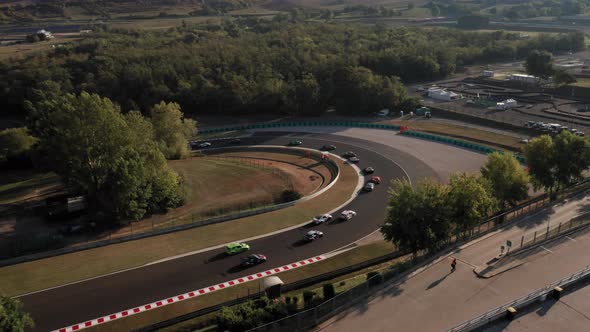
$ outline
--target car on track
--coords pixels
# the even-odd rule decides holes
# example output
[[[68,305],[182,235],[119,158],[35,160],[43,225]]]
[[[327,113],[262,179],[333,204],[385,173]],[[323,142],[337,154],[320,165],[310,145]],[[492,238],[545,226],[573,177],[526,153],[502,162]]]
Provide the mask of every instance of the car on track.
[[[357,163],[361,160],[357,157],[351,157],[347,159],[349,160],[348,161],[352,163]]]
[[[363,191],[366,192],[372,192],[374,190],[375,186],[376,185],[372,182],[367,182],[363,188]]]
[[[326,151],[332,151],[336,149],[336,146],[334,145],[323,145],[321,149],[321,150]]]
[[[351,151],[349,151],[345,152],[342,156],[345,158],[349,158],[358,156],[355,154],[357,153],[355,153]]]
[[[244,267],[248,267],[260,264],[266,262],[267,258],[266,256],[259,254],[253,254],[248,256],[243,259],[241,265]]]
[[[369,181],[370,183],[379,184],[380,184],[382,180],[381,177],[377,176],[372,176],[370,180]]]
[[[245,251],[248,251],[250,248],[249,244],[236,242],[237,243],[231,243],[226,246],[225,249],[226,254],[230,255],[234,255]]]
[[[302,145],[302,141],[300,140],[294,140],[290,141],[288,145],[291,146],[297,146]]]
[[[319,224],[330,221],[333,218],[332,215],[328,214],[322,214],[324,215],[320,215],[313,218],[313,221],[316,225]]]
[[[210,147],[212,144],[209,142],[205,142],[198,144],[198,146],[199,148],[203,148]]]
[[[351,219],[355,216],[356,216],[356,212],[351,210],[345,210],[341,212],[340,219],[346,220],[350,220]]]
[[[372,167],[367,167],[363,169],[363,173],[366,174],[371,174],[375,172],[375,169]]]
[[[231,140],[227,143],[230,144],[239,144],[241,143],[241,139],[237,138]]]
[[[315,241],[313,240],[319,239],[323,237],[323,232],[315,230],[311,230],[304,235],[304,240],[310,242]]]

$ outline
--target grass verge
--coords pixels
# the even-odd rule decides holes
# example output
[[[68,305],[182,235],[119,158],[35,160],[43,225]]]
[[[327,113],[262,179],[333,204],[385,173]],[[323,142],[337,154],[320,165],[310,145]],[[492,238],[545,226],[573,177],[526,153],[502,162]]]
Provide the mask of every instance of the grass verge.
[[[450,124],[436,122],[422,121],[391,121],[397,125],[401,125],[408,126],[411,130],[415,130],[435,134],[451,137],[468,141],[479,144],[483,143],[484,144],[494,148],[505,150],[508,148],[513,151],[520,151],[524,144],[520,143],[520,139],[516,137],[501,134],[494,132],[482,130],[475,128]]]
[[[258,281],[240,285],[211,293],[189,300],[172,304],[168,306],[135,315],[106,324],[91,328],[89,331],[124,331],[133,330],[175,317],[218,304],[259,291]],[[392,245],[384,241],[378,242],[358,247],[318,263],[278,274],[285,284],[319,275],[391,253],[395,249]],[[343,280],[347,280],[344,286],[337,287],[337,291],[345,290],[361,283],[366,279],[365,272],[369,270],[382,269],[391,264],[391,261],[374,267],[352,273],[305,288],[310,289],[321,288],[322,284],[330,282],[339,282]],[[214,318],[214,313],[186,321],[164,329],[166,331],[191,330],[190,328]],[[290,294],[301,293],[302,289],[288,293]]]
[[[358,182],[358,176],[355,170],[344,162],[339,160],[341,171],[340,179],[330,190],[311,200],[300,203],[288,208],[259,215],[158,236],[73,253],[0,268],[0,292],[12,296],[50,287],[56,286],[129,268],[177,255],[237,240],[271,232],[302,223],[316,215],[338,207],[348,200],[353,193]]]
[[[57,186],[60,184],[59,177],[53,173],[42,173],[32,170],[26,170],[22,171],[11,171],[3,172],[3,176],[0,180],[0,203],[2,204],[11,203],[22,200],[32,196],[35,196],[43,191],[43,189],[53,186]]]

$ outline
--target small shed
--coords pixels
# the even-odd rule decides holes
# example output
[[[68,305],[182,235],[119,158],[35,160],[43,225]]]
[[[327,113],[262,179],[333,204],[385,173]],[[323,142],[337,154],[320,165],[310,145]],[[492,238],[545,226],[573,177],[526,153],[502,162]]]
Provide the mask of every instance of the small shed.
[[[272,277],[267,277],[260,281],[260,285],[262,290],[266,292],[268,298],[272,299],[277,298],[281,296],[281,286],[284,284],[280,278],[276,276],[270,276]]]

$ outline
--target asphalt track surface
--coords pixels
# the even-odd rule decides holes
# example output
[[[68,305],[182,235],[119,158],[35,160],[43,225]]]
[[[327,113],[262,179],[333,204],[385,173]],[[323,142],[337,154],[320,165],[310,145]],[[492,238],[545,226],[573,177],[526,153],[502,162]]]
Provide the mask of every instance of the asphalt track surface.
[[[374,175],[382,177],[383,183],[376,186],[374,192],[361,194],[344,208],[356,211],[358,216],[346,222],[335,221],[317,226],[309,225],[249,242],[251,251],[236,256],[226,257],[222,249],[209,251],[57,288],[35,293],[21,297],[26,311],[30,312],[36,323],[35,331],[46,331],[60,328],[207,286],[338,249],[376,230],[384,218],[387,195],[388,182],[392,179],[406,177],[404,169],[412,180],[425,177],[437,177],[435,171],[418,159],[388,146],[354,138],[322,134],[298,133],[270,133],[266,132],[242,140],[241,145],[274,145],[285,146],[290,141],[297,138],[303,141],[302,147],[319,149],[322,145],[333,144],[338,148],[331,153],[342,154],[347,151],[354,151],[360,159],[359,168],[371,166],[377,170]],[[268,258],[267,263],[246,269],[239,268],[240,258],[252,253],[265,254]],[[324,238],[310,243],[303,243],[302,237],[310,228],[324,232]],[[215,141],[212,147],[229,146],[225,141]],[[403,160],[404,171],[394,161]]]

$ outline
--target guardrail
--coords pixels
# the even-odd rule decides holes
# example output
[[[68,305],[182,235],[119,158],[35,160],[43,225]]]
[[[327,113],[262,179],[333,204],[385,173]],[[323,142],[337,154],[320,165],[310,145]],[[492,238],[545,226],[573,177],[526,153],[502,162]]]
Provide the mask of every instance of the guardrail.
[[[534,291],[527,295],[493,309],[477,317],[460,324],[450,329],[446,330],[446,332],[462,332],[471,331],[490,323],[504,316],[506,313],[507,308],[512,307],[516,309],[520,307],[521,308],[533,302],[544,298],[556,287],[565,287],[575,282],[582,280],[590,275],[590,265],[585,268],[573,274]]]

